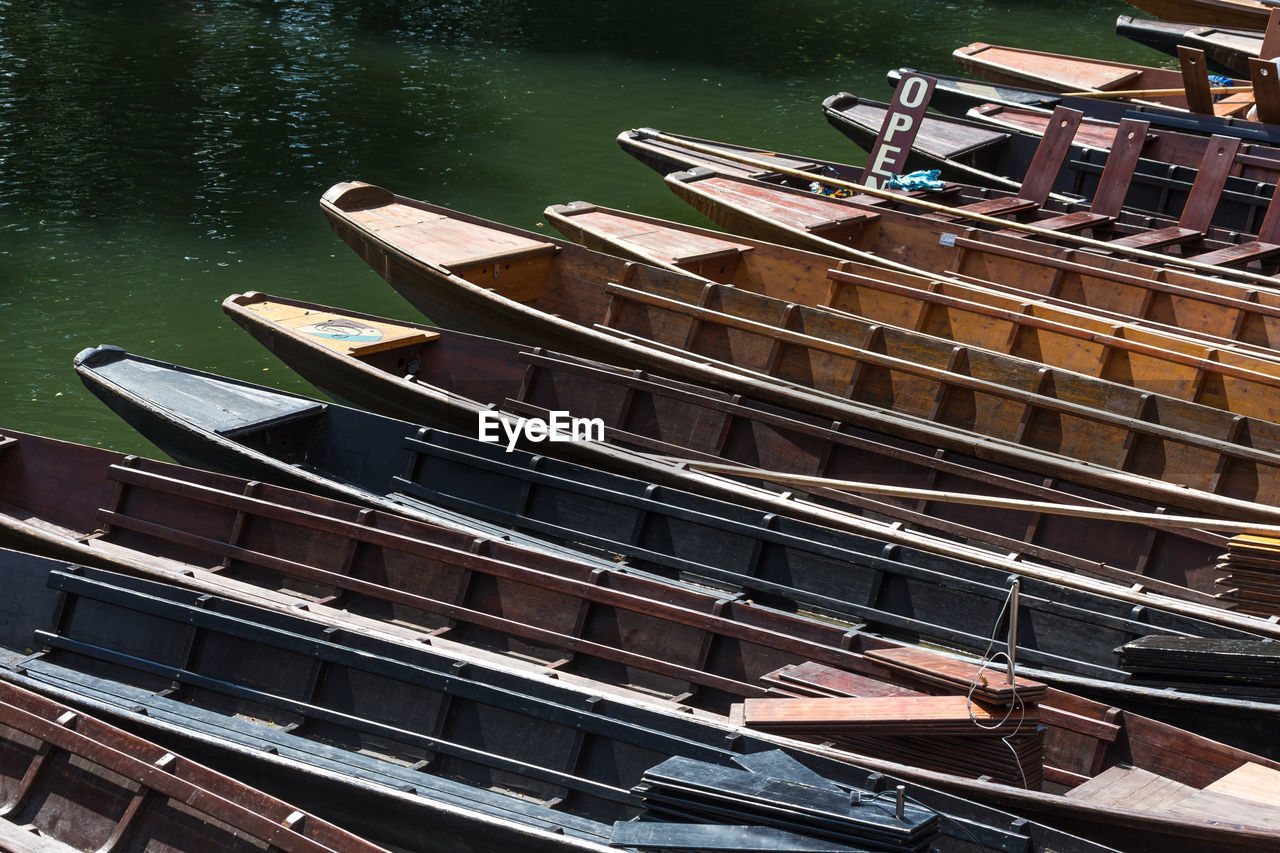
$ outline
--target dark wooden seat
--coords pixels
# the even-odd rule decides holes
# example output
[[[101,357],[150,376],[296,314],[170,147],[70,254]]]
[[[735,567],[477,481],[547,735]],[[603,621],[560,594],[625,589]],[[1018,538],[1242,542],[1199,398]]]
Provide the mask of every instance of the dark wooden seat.
[[[1079,111],[1060,106],[1055,109],[1025,174],[1020,190],[1015,196],[987,199],[955,207],[955,211],[992,216],[1013,214],[1043,206],[1047,201],[1083,116]],[[950,214],[936,214],[930,218],[959,219],[964,217]]]
[[[1113,221],[1119,216],[1136,166],[1146,140],[1149,122],[1126,118],[1120,122],[1090,209],[1036,221],[1035,226],[1042,229],[1067,232],[1080,230]]]
[[[1235,157],[1241,143],[1240,139],[1215,135],[1211,138],[1195,178],[1177,225],[1146,231],[1109,241],[1110,245],[1139,248],[1160,247],[1202,238],[1211,225],[1212,217],[1234,164]]]

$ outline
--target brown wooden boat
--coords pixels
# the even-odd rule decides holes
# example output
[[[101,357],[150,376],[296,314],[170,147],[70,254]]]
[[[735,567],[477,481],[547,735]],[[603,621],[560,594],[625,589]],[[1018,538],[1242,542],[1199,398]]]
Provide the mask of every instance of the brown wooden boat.
[[[1160,129],[1149,133],[1143,148],[1143,154],[1153,160],[1197,169],[1203,159],[1209,137],[1170,129]],[[975,106],[966,113],[968,117],[1003,128],[1041,137],[1050,124],[1052,112],[1042,109],[995,104]],[[1232,174],[1267,186],[1258,188],[1264,192],[1280,180],[1280,151],[1273,146],[1244,142],[1237,153]],[[1075,138],[1078,144],[1105,151],[1111,150],[1118,128],[1118,122],[1086,117],[1082,119]]]
[[[383,849],[236,779],[216,772],[156,744],[14,684],[0,681],[0,804],[0,849],[36,853],[125,850],[226,851],[278,850],[299,853],[372,853]]]
[[[681,383],[526,346],[439,329],[421,343],[405,343],[381,355],[352,354],[308,332],[317,318],[332,326],[377,328],[406,342],[423,327],[292,300],[250,294],[229,297],[223,305],[232,318],[297,372],[330,394],[390,415],[462,432],[474,431],[480,411],[494,410],[520,417],[547,416],[556,409],[577,418],[601,418],[608,441],[547,447],[547,451],[603,468],[939,553],[958,555],[959,539],[1021,558],[1013,564],[990,553],[967,553],[966,558],[1019,574],[1023,566],[1049,563],[1089,576],[1204,604],[1213,603],[1209,568],[1228,544],[1223,536],[1201,530],[1120,523],[1108,518],[1064,519],[1045,512],[1028,513],[1034,500],[1156,511],[1155,505],[1142,505],[1071,482],[1051,482],[960,453],[940,453],[927,445],[811,418],[707,387]],[[732,481],[698,475],[681,465],[675,467],[619,450],[635,450],[689,460],[724,461],[771,471],[849,479],[900,487],[1024,498],[1019,508],[976,507],[928,500],[927,495],[861,497],[831,489],[807,489],[787,502]],[[893,521],[892,529],[816,508],[815,504]],[[902,537],[897,528],[934,535]]]
[[[1198,25],[1154,20],[1124,15],[1119,15],[1116,22],[1116,33],[1171,56],[1177,56],[1179,45],[1204,51],[1208,68],[1244,78],[1250,74],[1248,58],[1259,58],[1264,39],[1263,32],[1215,25]]]
[[[1074,831],[1136,849],[1155,838],[1165,850],[1269,849],[1280,808],[1236,799],[1252,780],[1280,777],[1280,763],[1151,720],[1021,679],[1012,684],[986,679],[976,664],[877,639],[843,625],[803,618],[704,590],[660,583],[626,571],[601,572],[571,561],[470,539],[420,523],[196,472],[193,484],[181,468],[22,435],[6,452],[34,455],[15,470],[60,473],[45,484],[90,471],[108,472],[109,482],[90,484],[94,494],[116,493],[110,507],[76,520],[61,507],[56,521],[69,534],[64,545],[125,569],[250,602],[281,615],[272,627],[275,634],[303,635],[300,620],[330,626],[315,648],[357,644],[383,689],[405,675],[406,662],[391,668],[398,655],[429,646],[432,656],[460,658],[455,679],[475,686],[454,702],[469,709],[484,676],[472,675],[468,657],[480,667],[538,667],[545,688],[512,711],[522,713],[554,692],[563,725],[571,688],[578,685],[589,711],[629,699],[636,705],[673,700],[691,711],[687,743],[702,712],[723,715],[733,701],[791,694],[814,688],[925,705],[918,727],[899,714],[894,734],[835,734],[831,744],[808,747],[820,759],[839,759],[988,801],[1007,803],[1021,814],[1070,826]],[[1009,719],[1005,730],[991,734],[935,735],[941,702],[961,703],[970,691],[977,711]],[[1137,774],[1186,791],[1182,807],[1150,812],[1121,792]],[[1037,826],[1024,826],[1025,850],[1088,850]],[[211,603],[196,632],[210,631],[212,621],[234,619],[249,626],[248,613]],[[67,593],[91,604],[110,579],[92,577]],[[611,771],[585,754],[573,763],[579,782]],[[48,632],[50,643],[94,654],[93,642],[67,646],[61,633],[74,637],[75,625]],[[29,478],[32,501],[52,508],[60,500]],[[580,677],[625,688],[630,694],[602,693]],[[636,718],[626,725],[639,750],[645,721]],[[130,595],[122,588],[97,607],[120,606]],[[587,722],[590,738],[602,737],[599,722]],[[753,736],[743,753],[761,750],[760,736]],[[973,778],[997,766],[1003,778]],[[942,804],[923,788],[911,796]],[[997,742],[984,758],[982,738]],[[947,725],[967,733],[963,717]],[[794,749],[790,737],[773,741]]]
[[[910,270],[955,274],[1058,297],[1066,293],[1097,306],[1138,317],[1166,317],[1185,328],[1212,329],[1214,334],[1269,346],[1276,338],[1273,306],[1280,306],[1280,297],[1265,287],[1246,287],[1225,268],[1215,277],[1199,275],[1175,266],[1154,266],[1078,250],[1031,244],[1027,241],[889,214],[876,216],[871,227],[859,230],[849,226],[858,222],[839,200],[736,182],[703,170],[667,176],[668,187],[728,231],[823,253],[876,263],[900,263]],[[1271,279],[1251,276],[1259,284]]]
[[[1242,499],[1243,518],[1258,520],[1271,489],[1274,453],[1242,444],[1227,431],[1234,418],[1219,411],[1165,399],[1040,366],[872,324],[633,263],[399,197],[369,185],[342,184],[330,190],[321,205],[338,232],[402,294],[441,325],[541,343],[617,364],[649,367],[721,387],[731,387],[814,414],[865,424],[873,408],[884,413],[884,430],[916,438],[927,433],[941,447],[970,448],[980,439],[985,455],[1031,470],[1081,477],[1095,485],[1163,501],[1166,493],[1184,508],[1211,506],[1198,493]],[[1186,420],[1188,431],[1152,422],[1150,406]],[[847,232],[868,225],[859,215],[836,226]],[[1171,491],[1155,484],[1157,480],[1178,484]],[[1113,400],[1099,410],[1099,392]],[[1258,423],[1261,436],[1278,428]]]
[[[968,280],[905,273],[580,202],[544,210],[545,219],[569,238],[595,249],[694,274],[755,293],[858,315],[865,319],[990,349],[1143,389],[1266,420],[1280,420],[1280,359],[1274,351],[1235,346],[1227,339],[1184,335],[1178,328],[1133,323],[993,290]]]
[[[1107,93],[1118,100],[1132,100],[1188,110],[1188,101],[1183,74],[1177,70],[1073,56],[977,42],[956,49],[951,56],[966,71],[992,83],[1034,88],[1050,92]],[[1254,105],[1253,93],[1225,94],[1211,104],[1215,115],[1246,115]],[[1176,90],[1184,93],[1122,97],[1117,93],[1132,91],[1163,91]],[[1230,79],[1219,85],[1233,87],[1250,86],[1249,80]]]
[[[1129,4],[1168,21],[1184,22],[1215,26],[1232,27],[1251,30],[1261,30],[1265,27],[1272,5],[1261,0],[1126,0]]]

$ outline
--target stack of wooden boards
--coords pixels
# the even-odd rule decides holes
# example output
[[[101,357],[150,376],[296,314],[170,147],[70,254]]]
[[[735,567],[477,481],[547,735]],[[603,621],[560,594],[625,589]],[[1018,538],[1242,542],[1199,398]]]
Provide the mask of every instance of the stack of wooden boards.
[[[1216,597],[1239,611],[1267,617],[1280,616],[1280,538],[1256,535],[1239,535],[1231,538],[1227,551],[1215,565],[1215,584],[1222,589]]]
[[[1022,679],[1008,685],[1002,672],[983,673],[977,666],[920,649],[905,648],[870,651],[866,655],[894,673],[920,683],[952,691],[949,695],[932,695],[814,663],[785,666],[764,676],[777,696],[747,699],[733,707],[731,719],[754,729],[815,741],[833,742],[859,753],[969,777],[984,776],[1009,785],[1038,789],[1043,781],[1045,740],[1037,703],[1047,690],[1043,685]]]
[[[939,835],[939,815],[906,800],[900,804],[890,796],[844,788],[824,779],[781,752],[766,752],[737,759],[743,770],[677,756],[648,770],[633,791],[642,798],[644,809],[641,821],[615,822],[611,844],[653,849],[854,851],[858,850],[919,851],[929,849]]]
[[[1129,642],[1118,649],[1121,666],[1131,673],[1135,681],[1161,687],[1177,687],[1194,681],[1198,692],[1243,696],[1274,701],[1280,696],[1280,643],[1269,640],[1212,639],[1196,637],[1153,635]]]

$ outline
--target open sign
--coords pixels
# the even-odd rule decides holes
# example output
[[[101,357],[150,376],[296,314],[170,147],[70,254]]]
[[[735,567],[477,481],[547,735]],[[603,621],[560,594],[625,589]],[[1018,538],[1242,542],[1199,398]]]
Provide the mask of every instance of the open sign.
[[[879,188],[894,175],[905,173],[908,156],[925,114],[936,83],[934,78],[913,72],[905,74],[899,80],[894,97],[862,175],[861,183],[874,188]]]

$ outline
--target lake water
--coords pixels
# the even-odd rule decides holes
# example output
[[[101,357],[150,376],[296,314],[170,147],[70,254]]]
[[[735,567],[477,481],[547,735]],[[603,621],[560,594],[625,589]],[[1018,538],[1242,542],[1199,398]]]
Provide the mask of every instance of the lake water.
[[[0,342],[0,425],[155,456],[156,452],[83,389],[70,366],[79,349],[99,344],[304,393],[315,393],[223,315],[219,304],[228,294],[256,290],[410,320],[416,313],[328,230],[316,203],[334,182],[353,179],[526,228],[548,228],[539,217],[545,206],[580,199],[696,223],[700,218],[666,191],[659,177],[617,149],[615,135],[638,125],[854,163],[866,157],[821,118],[821,98],[842,90],[887,100],[886,70],[899,65],[955,73],[950,51],[975,40],[1164,65],[1170,60],[1113,34],[1116,15],[1132,11],[1121,2],[877,0],[808,0],[703,4],[683,2],[543,4],[519,0],[475,2],[87,2],[0,2]]]

